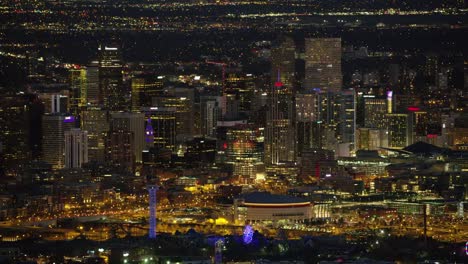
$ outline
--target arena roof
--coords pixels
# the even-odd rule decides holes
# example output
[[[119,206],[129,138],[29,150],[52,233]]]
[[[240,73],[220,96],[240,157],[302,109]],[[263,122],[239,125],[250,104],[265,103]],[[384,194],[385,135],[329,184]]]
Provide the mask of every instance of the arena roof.
[[[272,204],[280,204],[301,203],[307,203],[308,201],[304,199],[292,196],[286,195],[281,195],[271,194],[267,192],[253,192],[251,193],[244,194],[239,197],[239,198],[244,199],[245,203],[251,203]]]

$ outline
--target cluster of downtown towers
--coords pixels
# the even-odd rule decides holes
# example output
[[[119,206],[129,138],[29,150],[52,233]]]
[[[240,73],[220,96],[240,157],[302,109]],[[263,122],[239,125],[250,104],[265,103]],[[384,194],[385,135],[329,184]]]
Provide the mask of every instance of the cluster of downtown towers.
[[[357,90],[343,88],[341,63],[342,53],[341,38],[305,38],[304,68],[305,78],[301,82],[297,77],[297,54],[295,41],[288,37],[282,37],[273,44],[270,51],[271,71],[269,84],[262,90],[254,85],[256,76],[243,73],[228,73],[221,83],[217,94],[195,97],[192,88],[165,87],[166,76],[134,77],[131,81],[131,92],[124,88],[122,52],[118,45],[100,45],[98,49],[98,59],[86,67],[70,66],[70,93],[66,95],[58,94],[45,94],[46,112],[42,117],[41,158],[55,169],[68,168],[78,168],[89,162],[110,163],[135,171],[135,165],[152,159],[163,160],[165,156],[182,152],[195,154],[197,162],[205,158],[204,153],[212,148],[225,153],[224,161],[234,163],[234,173],[255,177],[263,167],[295,167],[304,151],[325,149],[346,156],[352,155],[356,148],[356,130]],[[397,126],[392,140],[394,147],[406,147],[406,123]],[[224,138],[219,138],[219,127],[230,127]],[[384,100],[384,105],[377,105],[387,114],[393,111]],[[378,129],[388,125],[383,123]]]

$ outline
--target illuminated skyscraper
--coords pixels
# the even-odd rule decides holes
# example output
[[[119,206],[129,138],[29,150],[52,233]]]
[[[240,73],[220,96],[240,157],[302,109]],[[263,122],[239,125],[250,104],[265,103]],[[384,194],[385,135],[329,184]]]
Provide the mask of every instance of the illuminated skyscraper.
[[[387,114],[386,118],[388,119],[388,146],[391,148],[396,148],[401,149],[413,143],[410,141],[411,129],[410,124],[408,118],[408,114],[396,113]]]
[[[92,161],[102,163],[105,161],[105,139],[108,132],[110,128],[109,121],[108,112],[99,108],[94,108],[88,107],[87,110],[81,111],[81,128],[87,132],[88,140],[88,152],[89,160]]]
[[[271,54],[272,67],[272,71],[271,75],[272,81],[268,95],[268,106],[266,122],[265,147],[265,164],[272,165],[288,162],[294,162],[296,157],[295,140],[295,114],[294,95],[295,91],[294,87],[295,79],[295,46],[292,39],[287,38],[277,46],[272,48]]]
[[[77,115],[80,107],[86,106],[87,92],[87,77],[86,79],[87,72],[86,68],[80,68],[76,68],[70,69],[70,93],[69,106],[71,114]]]
[[[307,93],[296,94],[296,118],[297,146],[298,156],[300,156],[303,151],[310,148],[319,147],[314,145],[314,137],[320,136],[315,133],[314,126],[316,126],[318,118],[318,98],[317,93],[311,92]]]
[[[271,50],[271,83],[270,88],[275,86],[276,82],[281,82],[283,87],[290,92],[294,91],[295,86],[296,82],[295,51],[295,44],[293,38],[285,38],[277,45],[273,46]]]
[[[133,151],[135,158],[136,162],[142,162],[142,152],[145,146],[145,118],[144,113],[122,112],[112,112],[111,115],[111,131],[121,131],[132,132],[134,139],[132,139],[133,143]]]
[[[228,129],[226,134],[227,138],[227,147],[225,151],[226,155],[226,162],[232,164],[234,169],[233,172],[234,175],[249,176],[250,178],[254,178],[263,165],[262,160],[262,146],[259,139],[261,135],[260,131],[256,127],[249,125],[238,125]]]
[[[153,78],[142,76],[143,77],[133,78],[131,82],[131,95],[132,93],[131,99],[132,111],[137,112],[141,111],[141,107],[148,107],[152,106],[152,98],[154,97],[161,96],[163,92],[162,88],[163,84],[162,76],[157,78]]]
[[[134,171],[135,167],[135,155],[134,151],[135,147],[134,140],[134,133],[131,131],[117,130],[119,129],[110,131],[107,135],[106,142],[106,161],[113,166],[119,167],[124,169],[128,171]]]
[[[141,109],[145,112],[147,118],[151,120],[151,125],[154,130],[153,136],[154,140],[154,147],[159,148],[164,148],[172,150],[170,151],[175,151],[176,145],[176,108],[154,107],[149,108],[145,108]]]
[[[69,97],[64,95],[58,94],[55,94],[51,95],[51,106],[50,113],[67,113],[68,111],[68,109]]]
[[[383,98],[378,98],[374,95],[364,95],[364,126],[367,128],[373,128],[382,129],[386,128],[386,115],[388,112],[387,100]]]
[[[64,132],[65,144],[65,168],[81,168],[83,164],[88,162],[88,136],[87,131],[83,131],[78,128],[73,128]]]
[[[75,127],[75,117],[62,114],[47,114],[42,116],[42,130],[43,134],[42,145],[42,160],[52,165],[53,169],[60,169],[65,167],[65,144],[64,135],[65,131],[69,130]]]
[[[224,91],[226,96],[231,95],[236,102],[237,100],[238,112],[241,116],[248,116],[251,110],[252,102],[254,95],[255,88],[254,79],[252,74],[229,73],[225,81],[225,87]]]
[[[356,150],[378,150],[381,148],[388,148],[388,131],[385,129],[357,128],[356,133]]]
[[[220,118],[221,113],[220,104],[220,98],[222,97],[216,96],[200,96],[200,120],[201,134],[205,136],[214,137],[216,136],[216,130],[217,122]]]
[[[101,99],[99,84],[100,86],[99,79],[99,71],[98,62],[93,62],[91,65],[87,66],[86,71],[86,100],[85,100],[87,105],[96,106],[100,104]]]
[[[319,38],[315,39],[305,39],[305,89],[319,88],[329,92],[339,92],[342,88],[341,53],[342,55],[341,44],[341,38]]]
[[[339,117],[338,133],[340,141],[340,143],[350,143],[352,148],[354,148],[355,139],[356,119],[356,95],[354,89],[348,89],[350,90],[340,91],[338,98],[338,103],[340,108]]]
[[[166,94],[165,96],[153,97],[153,101],[152,106],[160,108],[171,108],[175,111],[176,123],[176,141],[179,143],[184,142],[192,138],[194,133],[194,89],[178,88],[173,89],[165,89]]]
[[[125,110],[128,96],[123,85],[123,77],[122,72],[123,68],[120,48],[116,46],[112,46],[100,45],[98,48],[99,70],[99,81],[100,97],[99,103],[109,110]]]

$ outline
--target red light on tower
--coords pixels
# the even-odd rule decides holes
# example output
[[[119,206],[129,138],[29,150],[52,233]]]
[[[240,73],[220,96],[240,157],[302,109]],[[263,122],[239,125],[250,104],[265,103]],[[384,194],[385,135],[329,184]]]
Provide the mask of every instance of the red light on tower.
[[[420,111],[420,108],[419,107],[411,106],[407,108],[407,110],[413,112]]]
[[[436,134],[428,134],[427,137],[429,139],[437,138],[439,136]]]
[[[278,82],[275,82],[275,87],[282,87],[283,85],[284,84],[280,81],[276,81]]]

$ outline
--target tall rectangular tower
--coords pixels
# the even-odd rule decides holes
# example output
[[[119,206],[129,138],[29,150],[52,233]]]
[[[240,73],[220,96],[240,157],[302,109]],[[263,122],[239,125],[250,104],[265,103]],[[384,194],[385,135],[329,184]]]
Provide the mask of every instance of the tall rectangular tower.
[[[81,120],[81,128],[87,131],[88,135],[88,152],[89,160],[94,162],[103,163],[105,160],[105,141],[107,133],[110,129],[109,122],[108,112],[99,108],[92,108],[90,107],[86,110],[82,111]]]
[[[65,168],[81,168],[83,164],[88,162],[88,135],[87,131],[84,131],[78,128],[73,128],[64,132],[65,144]]]
[[[64,168],[65,164],[65,146],[64,133],[75,126],[75,119],[73,116],[69,116],[62,114],[47,114],[42,117],[42,130],[43,134],[42,143],[42,160],[52,165],[53,169],[59,169]]]
[[[133,144],[135,159],[136,162],[142,162],[142,152],[145,146],[145,118],[144,113],[120,112],[112,112],[111,115],[111,131],[119,131],[132,132],[134,139],[132,140]]]
[[[269,165],[273,165],[290,162],[294,162],[296,158],[295,121],[295,110],[294,97],[295,91],[294,87],[295,81],[295,45],[292,39],[286,38],[278,45],[272,48],[271,55],[272,68],[271,77],[272,81],[268,95],[268,99],[269,103],[266,118],[265,153],[265,164]]]
[[[340,91],[342,87],[341,53],[342,55],[341,44],[341,38],[311,38],[305,40],[305,89],[319,88],[326,91],[335,93]]]
[[[100,103],[109,110],[125,110],[126,106],[126,98],[127,98],[125,90],[123,86],[123,77],[122,70],[123,68],[120,48],[116,46],[110,46],[100,45],[98,49],[99,61],[99,75]]]

